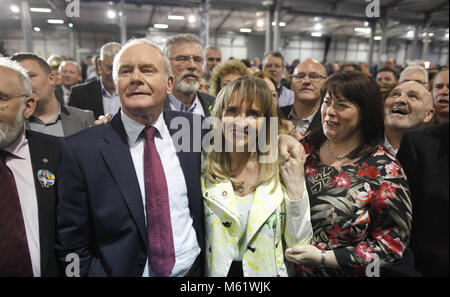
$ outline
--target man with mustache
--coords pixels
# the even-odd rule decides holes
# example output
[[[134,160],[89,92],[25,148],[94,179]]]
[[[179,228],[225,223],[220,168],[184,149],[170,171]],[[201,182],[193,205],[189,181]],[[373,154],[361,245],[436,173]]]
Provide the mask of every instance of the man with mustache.
[[[435,110],[436,108],[436,116],[437,122],[441,123],[449,120],[449,70],[447,69],[441,71],[435,75],[433,79],[432,86],[432,94],[434,105]]]
[[[24,123],[33,113],[36,101],[32,96],[32,85],[26,70],[17,63],[7,58],[0,58],[0,207],[0,277],[7,276],[23,277],[56,276],[60,274],[58,269],[57,260],[53,249],[55,240],[55,213],[56,195],[55,182],[58,177],[56,169],[59,163],[59,138],[24,129]]]
[[[295,130],[291,131],[291,135],[295,135],[297,139],[303,138],[306,133],[321,126],[321,113],[318,112],[321,104],[321,95],[320,90],[327,78],[327,72],[325,67],[319,62],[312,59],[307,59],[298,65],[295,69],[292,76],[291,88],[294,92],[295,100],[293,105],[286,106],[281,108],[283,115],[294,124]]]
[[[199,92],[203,63],[203,47],[199,40],[195,35],[189,34],[178,34],[167,40],[164,47],[164,52],[169,59],[174,77],[174,87],[172,93],[168,95],[164,103],[164,108],[184,112],[199,114],[208,118],[214,104],[215,98],[206,94]]]

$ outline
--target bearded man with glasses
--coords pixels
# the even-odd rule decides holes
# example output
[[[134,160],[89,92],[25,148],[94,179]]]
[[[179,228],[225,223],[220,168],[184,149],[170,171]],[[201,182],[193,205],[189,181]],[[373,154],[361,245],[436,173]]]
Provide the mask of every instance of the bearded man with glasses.
[[[164,108],[184,112],[199,114],[206,117],[210,115],[215,98],[206,94],[199,92],[203,63],[204,59],[203,54],[203,47],[199,40],[195,35],[189,34],[178,34],[167,40],[164,46],[164,53],[169,57],[174,78],[174,89],[167,97],[164,104]]]
[[[296,67],[293,73],[291,83],[291,88],[294,92],[295,98],[293,105],[286,106],[281,108],[283,115],[294,124],[295,129],[291,130],[290,134],[300,140],[310,131],[321,126],[321,117],[320,112],[318,112],[321,102],[320,90],[327,78],[327,72],[325,67],[318,61],[311,59],[307,59]]]

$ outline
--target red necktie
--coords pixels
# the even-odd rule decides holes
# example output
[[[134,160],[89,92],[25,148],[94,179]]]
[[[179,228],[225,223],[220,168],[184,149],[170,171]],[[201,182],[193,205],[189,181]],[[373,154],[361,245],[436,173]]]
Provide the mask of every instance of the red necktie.
[[[6,165],[6,158],[8,152],[0,151],[0,276],[33,276],[31,261],[26,235],[24,221],[22,213],[17,189],[14,177],[11,171]]]
[[[144,172],[145,188],[146,210],[147,224],[149,247],[149,261],[153,272],[162,277],[169,277],[175,263],[175,254],[171,222],[169,200],[167,185],[163,167],[154,141],[155,127],[151,126],[144,129],[146,139],[144,149]]]

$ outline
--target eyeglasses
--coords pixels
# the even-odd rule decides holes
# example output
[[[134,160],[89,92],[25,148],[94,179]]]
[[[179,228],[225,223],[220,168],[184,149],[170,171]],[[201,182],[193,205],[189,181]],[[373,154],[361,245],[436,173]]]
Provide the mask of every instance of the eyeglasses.
[[[193,63],[199,64],[203,63],[203,57],[199,56],[191,56],[182,55],[172,58],[170,58],[170,60],[174,60],[177,62],[184,64],[188,63],[191,59],[195,62]]]
[[[316,73],[308,73],[310,74],[303,73],[299,73],[296,75],[292,75],[291,78],[293,79],[297,79],[302,80],[306,78],[307,76],[312,82],[316,82],[321,79],[326,79],[326,77],[318,74]]]

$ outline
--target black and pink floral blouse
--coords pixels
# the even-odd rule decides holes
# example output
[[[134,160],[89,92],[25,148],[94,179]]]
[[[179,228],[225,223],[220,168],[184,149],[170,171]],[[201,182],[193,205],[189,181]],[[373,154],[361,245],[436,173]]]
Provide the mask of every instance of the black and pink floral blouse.
[[[375,273],[377,268],[381,273],[401,259],[404,252],[409,243],[411,227],[412,213],[409,188],[402,168],[396,159],[384,151],[381,145],[376,153],[363,158],[354,164],[340,167],[327,166],[320,161],[318,150],[304,142],[306,152],[310,154],[305,165],[305,172],[311,207],[311,219],[314,233],[312,244],[321,249],[329,250],[333,249],[337,260],[340,265],[341,270],[297,265],[297,276],[366,276],[366,266],[373,264],[368,267],[369,273]],[[376,269],[373,265],[379,265]]]

